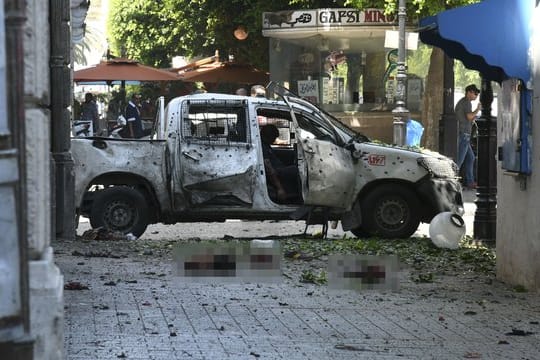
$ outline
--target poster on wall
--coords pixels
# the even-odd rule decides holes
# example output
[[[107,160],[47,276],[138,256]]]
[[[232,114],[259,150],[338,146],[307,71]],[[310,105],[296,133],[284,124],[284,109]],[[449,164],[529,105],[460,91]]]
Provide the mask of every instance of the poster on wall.
[[[322,80],[323,92],[323,104],[336,104],[343,103],[344,97],[344,78],[338,77],[328,78],[324,77]]]
[[[298,80],[298,95],[303,98],[315,104],[319,104],[319,93],[318,80]]]

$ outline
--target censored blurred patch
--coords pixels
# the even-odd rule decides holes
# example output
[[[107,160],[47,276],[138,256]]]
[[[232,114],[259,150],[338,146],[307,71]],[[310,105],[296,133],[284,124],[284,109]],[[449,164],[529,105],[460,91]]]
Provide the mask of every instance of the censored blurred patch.
[[[224,282],[281,282],[281,250],[279,241],[269,240],[252,240],[222,244],[210,243],[185,244],[177,245],[174,250],[175,274],[181,281],[190,282],[203,282],[207,283]]]
[[[385,256],[365,255],[340,255],[336,254],[329,256],[328,263],[328,287],[331,289],[346,289],[359,291],[366,290],[393,291],[398,291],[399,282],[398,277],[399,264],[397,256],[389,255]]]

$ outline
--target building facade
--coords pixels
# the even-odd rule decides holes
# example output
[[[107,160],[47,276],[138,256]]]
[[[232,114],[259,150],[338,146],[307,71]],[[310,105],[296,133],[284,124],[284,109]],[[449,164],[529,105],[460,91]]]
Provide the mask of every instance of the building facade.
[[[0,143],[0,244],[0,287],[0,352],[2,359],[64,359],[63,332],[63,277],[54,261],[53,248],[55,238],[74,239],[73,164],[70,154],[70,112],[72,88],[71,73],[71,25],[76,26],[75,34],[80,34],[81,22],[70,23],[70,12],[88,9],[87,0],[11,0],[0,0],[1,35],[0,48]]]
[[[299,95],[316,103],[350,126],[375,139],[390,143],[393,139],[391,111],[395,108],[394,95],[396,86],[397,50],[397,22],[394,16],[385,15],[382,9],[367,9],[363,10],[338,8],[332,9],[294,10],[263,13],[262,35],[269,38],[269,62],[271,80],[278,82]],[[415,74],[409,74],[407,104],[413,118],[420,119],[421,101],[423,94],[423,78]],[[410,32],[407,41],[407,49],[416,50],[417,34]],[[408,24],[409,29],[413,29],[413,24]]]
[[[528,168],[526,173],[508,169],[500,160],[497,174],[498,194],[497,223],[497,276],[502,280],[511,284],[524,286],[526,289],[540,291],[540,230],[538,226],[540,219],[540,148],[535,144],[540,144],[540,132],[530,130],[527,134],[530,144],[530,153],[523,159],[527,164]],[[528,30],[525,35],[530,37],[530,45],[528,57],[530,80],[522,83],[516,83],[516,79],[508,79],[503,82],[503,93],[499,102],[499,109],[511,113],[515,113],[514,109],[516,105],[515,101],[510,101],[515,95],[518,86],[530,92],[530,98],[523,99],[518,95],[517,101],[522,100],[527,102],[527,110],[519,111],[523,126],[529,124],[529,128],[534,128],[540,124],[540,60],[540,5],[538,0],[525,1],[529,4],[528,11],[532,14],[530,22],[521,26]],[[498,126],[498,143],[500,149],[504,146],[504,140],[507,136],[504,119],[501,119],[501,126]],[[516,130],[523,131],[521,126]]]
[[[540,140],[540,134],[533,129],[540,120],[540,102],[538,94],[540,90],[540,15],[539,0],[508,1],[504,0],[485,0],[476,4],[453,9],[420,20],[421,40],[441,48],[450,56],[461,60],[467,68],[478,70],[482,77],[482,87],[480,95],[482,114],[478,122],[478,181],[474,235],[481,240],[496,240],[497,266],[497,275],[502,281],[532,290],[540,290],[540,230],[538,226],[540,215],[538,200],[540,196],[540,151],[536,145]],[[493,98],[492,81],[501,85],[497,98],[497,118],[491,116]],[[454,26],[461,23],[465,24],[476,23],[477,30],[472,35],[469,27]],[[509,18],[499,14],[513,14]]]

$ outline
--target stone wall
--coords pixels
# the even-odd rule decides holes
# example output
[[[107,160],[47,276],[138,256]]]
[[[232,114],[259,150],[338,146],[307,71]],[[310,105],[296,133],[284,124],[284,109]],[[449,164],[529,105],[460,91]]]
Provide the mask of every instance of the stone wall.
[[[497,182],[498,190],[497,227],[497,275],[502,281],[516,285],[521,285],[530,290],[540,291],[540,228],[540,172],[540,150],[536,144],[540,144],[540,132],[534,130],[540,123],[540,100],[538,94],[540,94],[540,46],[533,46],[530,56],[533,76],[532,86],[533,90],[532,141],[532,174],[528,176],[517,176],[504,172],[499,165]],[[531,44],[540,44],[540,6],[537,6],[534,14],[532,24],[537,27],[532,34]],[[498,139],[502,138],[499,125],[498,130]]]
[[[31,335],[34,340],[34,359],[63,359],[63,278],[54,261],[51,245],[52,231],[52,221],[51,150],[51,132],[52,121],[49,109],[51,100],[50,89],[52,85],[49,76],[50,52],[49,1],[37,0],[27,0],[26,14],[27,20],[25,31],[24,48],[25,84],[24,93],[26,140],[27,206],[28,210],[27,225],[29,256],[30,314]]]

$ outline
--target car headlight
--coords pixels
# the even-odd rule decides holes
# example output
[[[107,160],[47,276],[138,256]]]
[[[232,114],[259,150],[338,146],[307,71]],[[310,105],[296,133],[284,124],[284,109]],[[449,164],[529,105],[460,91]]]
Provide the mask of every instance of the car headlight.
[[[451,160],[447,158],[427,157],[422,157],[417,159],[418,164],[428,171],[432,176],[440,178],[457,178],[459,170],[456,164]]]

